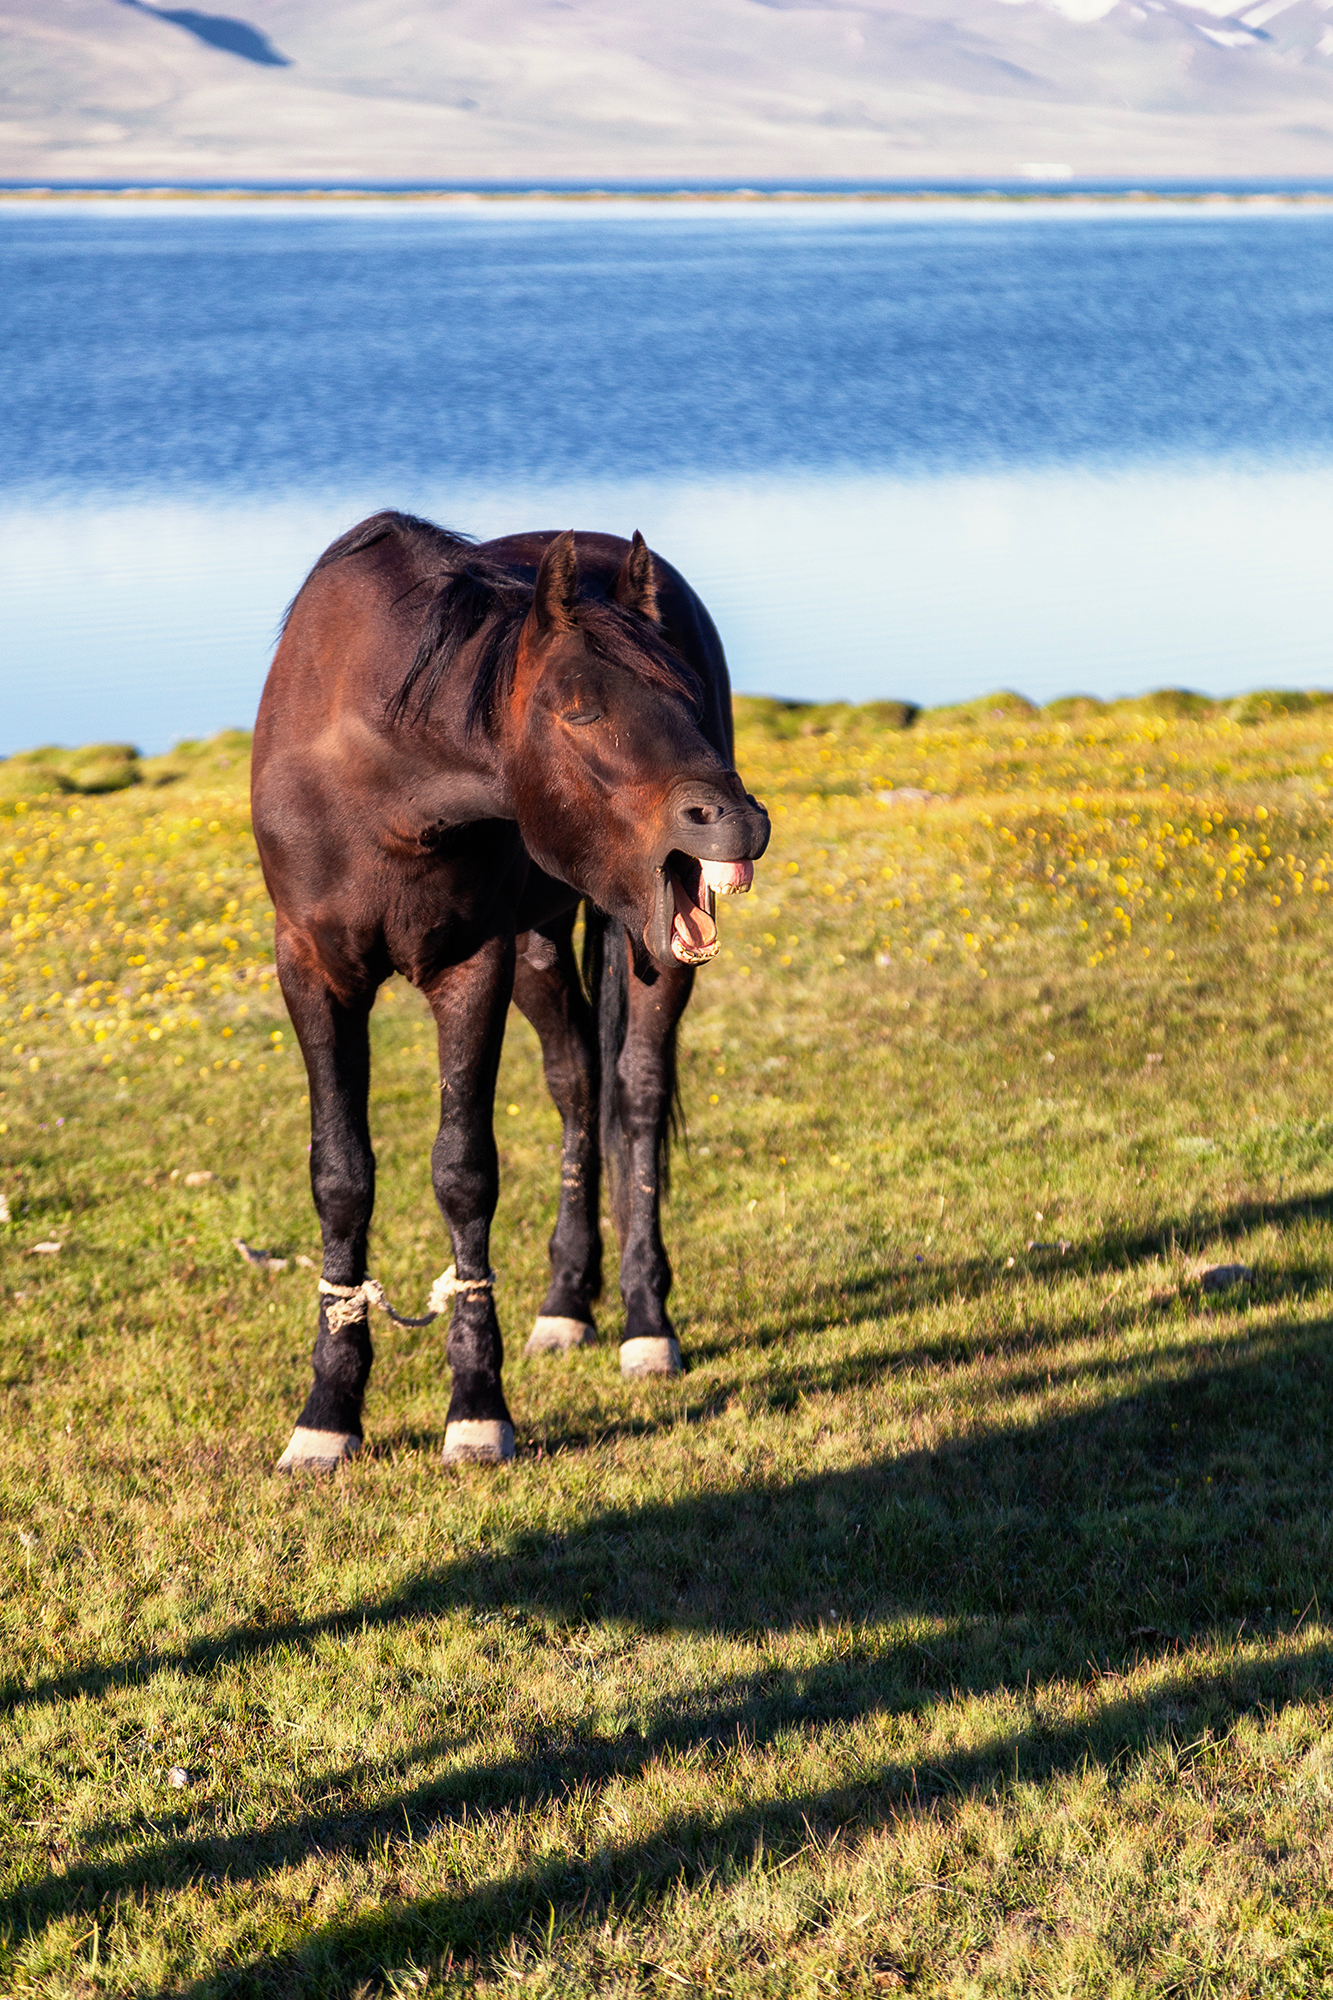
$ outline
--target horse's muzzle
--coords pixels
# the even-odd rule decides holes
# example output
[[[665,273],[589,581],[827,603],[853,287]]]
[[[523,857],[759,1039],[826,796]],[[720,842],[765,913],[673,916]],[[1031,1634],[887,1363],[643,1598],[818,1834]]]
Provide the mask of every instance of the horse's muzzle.
[[[701,964],[715,955],[718,948],[712,889],[720,880],[723,893],[748,888],[752,873],[749,864],[764,853],[771,831],[768,814],[734,779],[724,792],[717,784],[697,785],[684,782],[673,791],[666,832],[670,845],[657,864],[652,910],[642,937],[649,952],[659,963]]]
[[[734,862],[760,859],[768,844],[772,827],[766,810],[734,780],[725,793],[717,784],[692,784],[686,780],[672,789],[668,819],[668,846],[700,860]]]

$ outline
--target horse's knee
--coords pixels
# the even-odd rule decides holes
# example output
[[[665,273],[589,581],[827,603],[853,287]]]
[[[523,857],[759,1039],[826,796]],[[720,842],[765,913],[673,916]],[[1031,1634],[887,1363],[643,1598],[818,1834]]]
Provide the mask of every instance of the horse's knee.
[[[437,1201],[445,1216],[469,1218],[493,1213],[499,1193],[498,1161],[455,1156],[452,1151],[437,1146],[432,1161],[432,1182]]]
[[[658,1156],[667,1131],[668,1107],[664,1100],[661,1105],[638,1105],[624,1115],[619,1122],[622,1148],[635,1163],[636,1175],[641,1175]],[[656,1172],[654,1168],[652,1188],[642,1192],[656,1192]]]
[[[336,1236],[352,1236],[364,1229],[373,1206],[374,1194],[374,1170],[370,1161],[354,1161],[343,1158],[314,1157],[312,1161],[311,1182],[315,1206],[325,1229]]]

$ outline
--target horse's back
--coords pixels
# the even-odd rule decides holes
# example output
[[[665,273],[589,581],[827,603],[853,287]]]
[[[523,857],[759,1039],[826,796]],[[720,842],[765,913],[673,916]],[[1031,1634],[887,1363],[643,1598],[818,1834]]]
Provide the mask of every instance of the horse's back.
[[[382,690],[391,689],[413,656],[426,608],[460,543],[456,538],[405,517],[376,516],[333,543],[312,569],[289,609],[262,696],[255,731],[255,756],[261,763],[276,737],[287,741],[325,728],[334,714],[350,705],[362,708]]]

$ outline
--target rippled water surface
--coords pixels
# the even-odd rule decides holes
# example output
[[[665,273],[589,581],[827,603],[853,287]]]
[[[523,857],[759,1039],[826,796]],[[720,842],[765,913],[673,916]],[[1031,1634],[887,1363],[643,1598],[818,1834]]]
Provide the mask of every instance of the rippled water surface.
[[[1008,682],[1037,697],[1182,682],[1214,690],[1333,680],[1325,574],[1333,505],[1333,215],[1321,210],[1079,204],[0,203],[0,437],[5,691],[0,750],[43,739],[133,735],[147,747],[252,716],[280,609],[326,540],[370,508],[395,504],[483,534],[529,525],[641,528],[701,589],[720,624],[739,687],[795,695],[954,699]]]

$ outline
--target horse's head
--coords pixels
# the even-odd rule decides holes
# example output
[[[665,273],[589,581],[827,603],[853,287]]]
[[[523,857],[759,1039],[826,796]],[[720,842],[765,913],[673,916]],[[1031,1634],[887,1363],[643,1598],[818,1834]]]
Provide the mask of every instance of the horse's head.
[[[574,536],[568,532],[549,544],[538,571],[533,602],[519,638],[511,702],[503,732],[508,780],[525,844],[537,863],[622,921],[658,964],[702,962],[718,949],[711,892],[747,889],[770,834],[769,818],[700,729],[695,677],[660,635],[653,557],[637,533],[607,597],[580,598]]]

